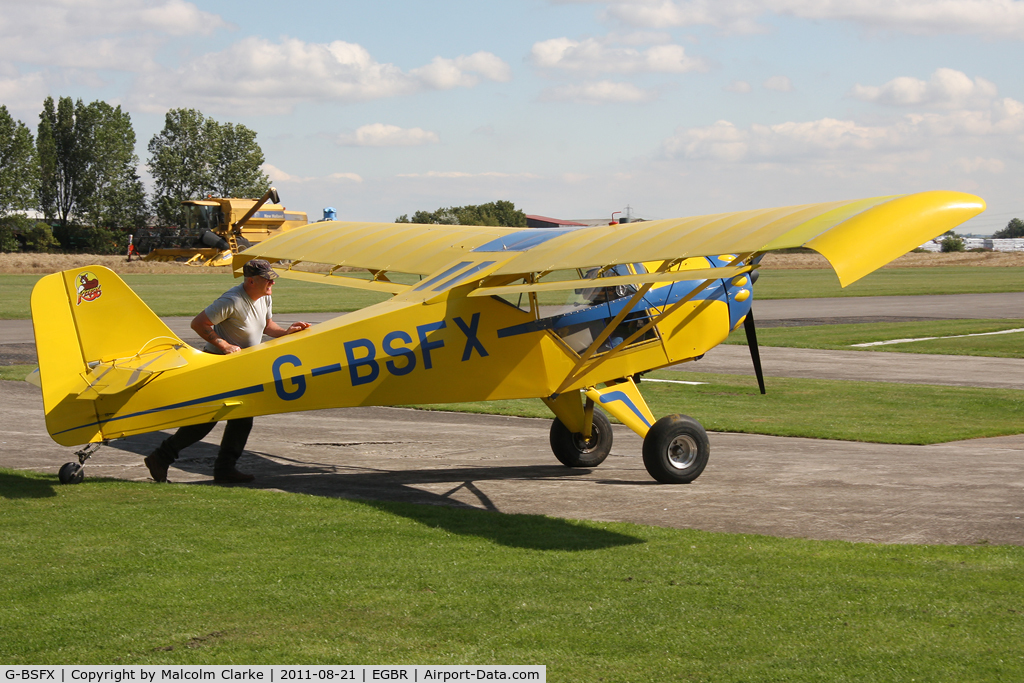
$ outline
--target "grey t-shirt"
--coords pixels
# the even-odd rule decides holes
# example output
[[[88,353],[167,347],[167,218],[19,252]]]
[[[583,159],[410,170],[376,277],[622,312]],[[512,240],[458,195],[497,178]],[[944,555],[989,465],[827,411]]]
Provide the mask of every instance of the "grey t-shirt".
[[[262,297],[254,303],[244,291],[243,285],[239,284],[223,294],[205,309],[205,313],[214,325],[214,329],[220,337],[241,348],[247,348],[261,343],[264,330],[268,321],[272,318],[272,299],[270,295]],[[204,350],[210,353],[221,354],[220,349],[210,343],[206,343]]]

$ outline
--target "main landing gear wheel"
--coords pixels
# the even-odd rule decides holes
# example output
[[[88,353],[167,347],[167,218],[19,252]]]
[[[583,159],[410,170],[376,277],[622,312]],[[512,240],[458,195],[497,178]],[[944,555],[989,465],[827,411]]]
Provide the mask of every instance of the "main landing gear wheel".
[[[643,442],[643,460],[646,468],[652,477],[661,483],[674,484],[690,483],[700,475],[708,462],[710,447],[706,432],[700,424],[691,417],[677,414],[663,417],[652,426]]]
[[[557,418],[553,421],[550,432],[550,445],[555,456],[566,467],[596,467],[606,459],[611,449],[613,437],[611,425],[604,413],[595,408],[590,439],[586,439],[581,433],[573,433]]]
[[[84,478],[84,468],[80,463],[74,462],[68,462],[61,467],[58,473],[59,481],[63,484],[77,484],[82,482]]]

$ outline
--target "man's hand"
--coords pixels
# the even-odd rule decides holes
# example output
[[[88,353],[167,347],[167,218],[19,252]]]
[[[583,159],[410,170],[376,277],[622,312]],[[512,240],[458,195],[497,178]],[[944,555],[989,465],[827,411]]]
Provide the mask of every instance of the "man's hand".
[[[271,319],[267,323],[264,330],[264,334],[273,338],[278,338],[290,334],[296,333],[308,328],[312,325],[307,322],[294,322],[286,329],[281,327]]]

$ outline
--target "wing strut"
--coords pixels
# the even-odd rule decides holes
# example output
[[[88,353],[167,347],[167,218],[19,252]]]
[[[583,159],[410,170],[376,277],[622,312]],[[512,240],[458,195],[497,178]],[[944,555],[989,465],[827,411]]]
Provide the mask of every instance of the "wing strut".
[[[639,289],[619,313],[594,340],[563,381],[554,394],[556,396],[560,394],[581,377],[618,354],[676,310],[691,300],[719,278],[705,280],[684,297],[672,304],[615,347],[592,361],[592,357],[614,329],[648,291],[654,283],[648,283]],[[731,267],[746,263],[754,252],[739,255],[728,265]],[[666,270],[677,261],[666,261],[658,271]]]

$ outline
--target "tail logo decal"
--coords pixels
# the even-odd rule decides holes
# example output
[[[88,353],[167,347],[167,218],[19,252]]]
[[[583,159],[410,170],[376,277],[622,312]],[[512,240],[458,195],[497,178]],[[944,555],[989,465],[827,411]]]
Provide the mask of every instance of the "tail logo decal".
[[[83,301],[91,302],[100,297],[102,293],[98,277],[89,271],[83,271],[77,276],[76,281],[77,291],[78,297],[76,305],[80,305]]]

